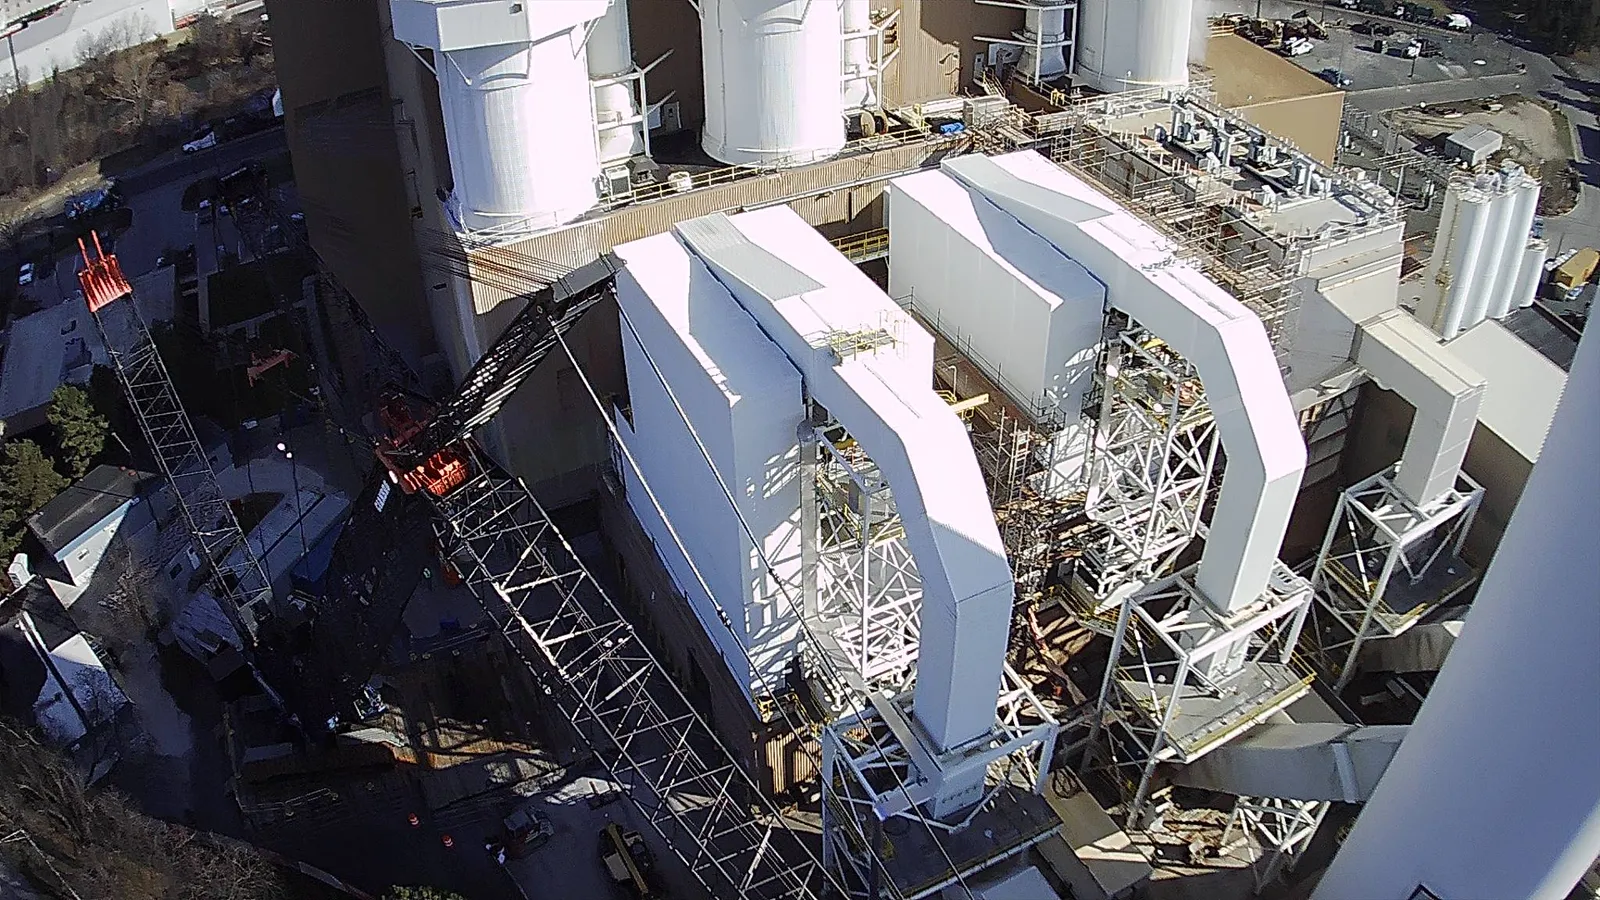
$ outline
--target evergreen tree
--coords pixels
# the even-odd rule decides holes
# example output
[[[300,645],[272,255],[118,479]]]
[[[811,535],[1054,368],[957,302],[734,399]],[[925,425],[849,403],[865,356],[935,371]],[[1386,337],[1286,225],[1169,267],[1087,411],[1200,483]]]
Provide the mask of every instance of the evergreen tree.
[[[26,519],[69,485],[68,480],[61,475],[36,443],[29,440],[17,440],[6,443],[0,456],[0,559],[7,560],[15,553],[21,542]]]
[[[84,390],[74,385],[61,385],[55,390],[47,417],[55,432],[56,439],[70,478],[75,480],[83,477],[104,449],[108,428],[107,420],[97,413]]]

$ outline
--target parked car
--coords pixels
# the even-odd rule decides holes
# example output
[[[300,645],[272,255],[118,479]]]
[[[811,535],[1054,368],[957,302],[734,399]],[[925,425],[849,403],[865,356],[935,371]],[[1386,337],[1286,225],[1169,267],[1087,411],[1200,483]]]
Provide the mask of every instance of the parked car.
[[[1352,84],[1352,80],[1337,68],[1330,67],[1322,69],[1318,74],[1320,78],[1337,87],[1347,87]]]
[[[1356,34],[1368,35],[1373,33],[1373,23],[1364,20],[1355,23],[1350,26],[1350,30]]]
[[[1286,56],[1298,56],[1311,52],[1315,45],[1310,39],[1303,38],[1294,38],[1284,43],[1281,52]]]
[[[1394,27],[1384,23],[1380,23],[1373,26],[1373,33],[1382,36],[1392,36],[1395,32]]]
[[[218,142],[216,131],[212,129],[205,129],[194,134],[191,139],[182,145],[182,151],[187,154],[193,153],[216,146]]]
[[[23,262],[19,268],[18,273],[18,283],[19,287],[31,284],[34,279],[34,267],[32,262]]]
[[[197,209],[197,224],[202,225],[212,224],[214,220],[215,214],[211,200],[207,199],[203,199],[199,201]]]

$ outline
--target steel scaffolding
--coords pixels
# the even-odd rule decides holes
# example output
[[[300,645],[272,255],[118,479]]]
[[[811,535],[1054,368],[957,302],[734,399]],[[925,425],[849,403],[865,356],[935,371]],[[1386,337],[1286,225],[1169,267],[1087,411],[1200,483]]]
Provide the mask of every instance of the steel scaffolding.
[[[1484,490],[1464,474],[1458,474],[1455,488],[1419,507],[1397,489],[1393,481],[1397,465],[1357,483],[1342,493],[1314,567],[1311,581],[1318,602],[1310,636],[1319,665],[1334,678],[1335,690],[1343,690],[1359,670],[1358,658],[1368,641],[1397,637],[1472,584],[1478,573],[1459,556]]]
[[[1309,844],[1331,806],[1328,802],[1265,798],[1240,797],[1230,815],[1223,834],[1223,848],[1228,848],[1235,833],[1239,834],[1241,843],[1249,855],[1256,892],[1260,892],[1286,873]]]

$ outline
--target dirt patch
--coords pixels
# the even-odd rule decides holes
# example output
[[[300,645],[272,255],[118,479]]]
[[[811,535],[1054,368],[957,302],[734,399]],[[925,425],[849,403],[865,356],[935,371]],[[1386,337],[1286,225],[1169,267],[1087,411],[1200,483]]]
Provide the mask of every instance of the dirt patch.
[[[1398,110],[1391,115],[1394,123],[1400,130],[1426,143],[1440,144],[1446,135],[1469,125],[1483,125],[1501,134],[1504,147],[1489,160],[1491,167],[1505,160],[1515,161],[1540,178],[1543,185],[1539,211],[1545,215],[1558,215],[1571,210],[1577,199],[1577,177],[1572,165],[1574,154],[1571,128],[1565,115],[1554,104],[1517,94],[1482,101]]]

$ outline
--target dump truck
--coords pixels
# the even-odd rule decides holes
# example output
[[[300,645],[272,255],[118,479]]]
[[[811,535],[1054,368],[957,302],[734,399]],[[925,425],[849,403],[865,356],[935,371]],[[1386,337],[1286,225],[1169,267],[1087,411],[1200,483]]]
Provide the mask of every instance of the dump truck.
[[[1569,300],[1575,298],[1600,266],[1600,251],[1590,248],[1584,248],[1571,256],[1555,268],[1551,276],[1552,294],[1554,299]]]

